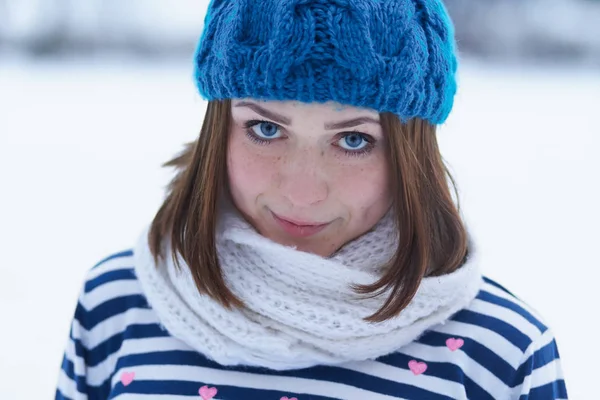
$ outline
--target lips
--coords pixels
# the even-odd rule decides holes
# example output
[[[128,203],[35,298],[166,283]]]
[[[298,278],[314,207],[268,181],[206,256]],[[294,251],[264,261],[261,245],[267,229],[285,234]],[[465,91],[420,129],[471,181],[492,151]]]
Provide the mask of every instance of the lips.
[[[284,231],[293,236],[300,237],[308,237],[313,235],[321,231],[327,227],[331,223],[316,223],[301,221],[284,217],[279,216],[272,212],[273,218]]]
[[[310,222],[307,222],[292,218],[289,218],[277,215],[278,214],[273,213],[276,217],[282,220],[295,225],[297,226],[308,227],[312,227],[326,225],[329,223]]]

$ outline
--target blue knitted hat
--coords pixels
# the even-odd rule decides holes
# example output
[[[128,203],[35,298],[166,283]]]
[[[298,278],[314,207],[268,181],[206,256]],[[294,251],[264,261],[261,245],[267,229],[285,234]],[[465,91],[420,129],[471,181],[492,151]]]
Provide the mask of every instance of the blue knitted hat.
[[[438,125],[445,121],[453,106],[456,84],[457,58],[453,25],[441,0],[211,0],[205,20],[205,24],[195,57],[195,78],[201,96],[208,100],[240,98],[253,98],[267,100],[296,100],[309,103],[330,101],[397,114],[404,122],[416,116]]]

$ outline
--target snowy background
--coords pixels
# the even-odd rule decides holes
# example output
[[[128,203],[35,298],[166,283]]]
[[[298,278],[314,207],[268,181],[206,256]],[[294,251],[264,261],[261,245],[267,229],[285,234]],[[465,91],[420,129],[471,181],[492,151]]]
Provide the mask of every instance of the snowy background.
[[[52,24],[64,17],[50,1],[0,0],[0,248],[3,257],[0,263],[0,399],[52,399],[72,315],[85,271],[106,255],[129,247],[160,205],[170,173],[159,166],[199,133],[206,104],[197,96],[191,78],[191,54],[207,2],[180,0],[178,9],[164,7],[165,1],[126,2],[132,13],[136,6],[144,10],[133,19],[102,12],[97,2],[61,1],[71,17],[60,23],[78,33],[53,44],[42,39],[52,37]],[[500,53],[491,44],[486,51],[465,51],[459,77],[460,87],[454,112],[438,134],[442,151],[459,184],[463,212],[481,249],[485,273],[516,293],[541,313],[557,335],[571,399],[589,399],[597,394],[596,360],[600,359],[597,341],[598,323],[600,266],[598,252],[600,217],[600,130],[597,116],[600,109],[600,70],[594,60],[595,44],[591,36],[583,57],[564,57],[564,53],[523,61],[517,50]],[[47,21],[46,33],[34,33],[44,27],[35,21]],[[106,0],[102,4],[115,6],[126,3]]]

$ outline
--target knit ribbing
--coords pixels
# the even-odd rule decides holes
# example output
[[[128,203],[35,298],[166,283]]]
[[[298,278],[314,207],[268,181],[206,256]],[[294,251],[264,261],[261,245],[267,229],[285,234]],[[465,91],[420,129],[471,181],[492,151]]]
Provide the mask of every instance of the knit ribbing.
[[[438,124],[444,122],[452,109],[456,87],[457,59],[453,24],[440,0],[212,0],[195,57],[195,78],[200,94],[207,100],[235,98],[254,98],[266,100],[296,100],[304,102],[334,102],[394,113],[404,121],[416,117]]]
[[[392,217],[388,215],[372,230],[342,248],[334,257],[324,258],[278,244],[262,236],[237,214],[226,214],[222,216],[217,239],[220,264],[227,285],[247,306],[241,310],[228,310],[206,295],[199,293],[189,268],[180,256],[181,270],[176,270],[171,257],[167,256],[164,264],[155,265],[144,233],[136,249],[136,274],[151,305],[170,334],[221,365],[249,365],[281,370],[304,368],[316,365],[333,365],[376,358],[393,352],[416,339],[431,327],[444,321],[471,302],[480,288],[481,282],[476,250],[470,241],[470,259],[455,272],[444,276],[424,278],[413,300],[398,316],[380,323],[370,323],[363,320],[383,306],[389,291],[375,298],[362,298],[352,290],[352,284],[369,284],[380,278],[380,268],[393,254],[396,244]]]

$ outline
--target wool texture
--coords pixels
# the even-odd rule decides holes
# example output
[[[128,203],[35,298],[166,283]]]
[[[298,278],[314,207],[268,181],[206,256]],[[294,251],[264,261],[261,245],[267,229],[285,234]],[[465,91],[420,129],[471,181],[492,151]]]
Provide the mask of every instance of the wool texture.
[[[383,304],[389,293],[373,298],[357,295],[351,284],[370,284],[381,276],[397,245],[397,230],[389,213],[371,230],[343,247],[331,257],[325,258],[276,243],[258,233],[236,211],[228,210],[220,216],[217,237],[218,254],[226,284],[245,304],[247,308],[228,310],[206,295],[199,293],[185,260],[179,257],[182,268],[177,270],[169,253],[164,261],[157,266],[149,250],[147,233],[143,234],[134,252],[136,273],[149,303],[168,332],[207,357],[225,366],[246,365],[285,370],[373,359],[391,353],[412,342],[434,325],[442,323],[473,300],[480,288],[482,282],[477,259],[477,252],[471,240],[469,258],[458,270],[448,275],[424,278],[414,298],[398,316],[380,323],[365,322],[364,318],[376,312]]]
[[[329,101],[396,114],[404,123],[415,116],[438,125],[446,120],[452,108],[456,91],[457,52],[453,25],[441,0],[212,0],[205,18],[205,23],[195,56],[195,80],[201,96],[208,100],[251,98],[266,100],[292,100],[324,103]]]

